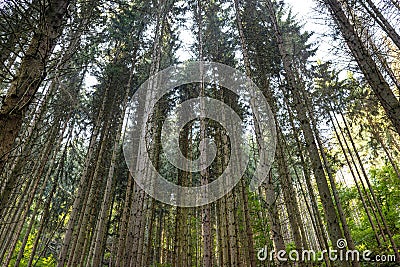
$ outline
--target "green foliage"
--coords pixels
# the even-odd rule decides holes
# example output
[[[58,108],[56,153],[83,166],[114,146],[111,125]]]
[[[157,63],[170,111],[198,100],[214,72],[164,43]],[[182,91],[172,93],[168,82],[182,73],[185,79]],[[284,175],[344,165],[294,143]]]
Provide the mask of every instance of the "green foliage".
[[[30,257],[30,253],[32,250],[34,244],[34,240],[36,236],[36,231],[32,231],[28,238],[28,239],[21,262],[20,261],[19,267],[23,267],[28,266],[29,259]],[[41,258],[35,257],[32,263],[36,265],[34,266],[42,267],[46,267],[57,266],[56,261],[53,255],[53,254],[50,253],[45,256],[39,257]],[[10,263],[10,266],[14,266],[17,256],[20,250],[22,244],[21,240],[19,240],[16,247],[13,257]]]
[[[383,167],[371,169],[370,172],[372,186],[387,222],[390,230],[396,243],[399,244],[400,240],[400,181],[391,165],[384,165]],[[367,249],[379,254],[386,253],[391,254],[390,242],[385,242],[382,246],[378,247],[374,234],[360,198],[354,184],[352,187],[346,188],[347,187],[341,188],[340,193],[341,199],[343,203],[347,203],[344,207],[347,216],[347,220],[354,240],[356,244],[356,248],[362,251]]]

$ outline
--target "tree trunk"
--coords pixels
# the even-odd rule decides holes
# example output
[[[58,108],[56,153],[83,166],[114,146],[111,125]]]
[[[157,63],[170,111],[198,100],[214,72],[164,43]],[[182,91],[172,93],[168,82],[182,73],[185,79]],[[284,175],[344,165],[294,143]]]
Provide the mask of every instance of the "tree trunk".
[[[63,29],[63,22],[70,0],[50,0],[46,9],[44,12],[43,25],[39,25],[22,60],[21,65],[15,78],[6,96],[3,101],[0,111],[0,171],[2,170],[9,154],[12,150],[14,142],[18,135],[27,109],[33,98],[46,76],[46,65],[49,58]]]
[[[84,165],[83,173],[82,173],[77,193],[76,193],[72,209],[68,223],[66,232],[64,238],[63,244],[60,253],[57,267],[64,267],[67,257],[68,251],[72,237],[73,232],[75,227],[75,223],[79,220],[80,214],[80,208],[84,200],[87,187],[90,186],[90,177],[88,177],[89,168],[95,153],[95,149],[97,137],[98,137],[102,119],[107,101],[108,89],[104,92],[103,101],[98,114],[92,133],[89,146]]]
[[[357,181],[353,168],[351,167],[351,163],[346,152],[340,137],[336,126],[330,113],[329,112],[329,116],[331,121],[337,138],[340,146],[344,155],[354,181],[359,195],[361,199],[364,208],[374,233],[376,241],[378,246],[381,246],[381,244],[378,233],[377,232],[376,227],[373,221],[371,216],[366,202],[363,194]],[[359,175],[358,170],[357,173],[360,180],[361,178]],[[349,150],[348,146],[347,147]]]
[[[276,194],[274,190],[274,186],[272,178],[272,173],[270,172],[269,176],[265,184],[265,188],[266,202],[268,214],[268,221],[270,226],[270,230],[271,238],[274,243],[274,248],[275,252],[274,256],[276,260],[277,266],[290,266],[285,262],[281,262],[276,258],[279,251],[286,249],[282,233],[280,221],[280,217],[278,211],[277,202],[277,198]]]
[[[273,25],[277,42],[284,68],[286,73],[286,77],[290,92],[293,96],[294,100],[294,106],[304,134],[306,145],[310,158],[312,167],[317,181],[317,185],[321,200],[324,210],[327,223],[328,231],[332,244],[336,247],[337,240],[341,239],[342,235],[334,204],[331,195],[324,171],[323,167],[313,133],[302,98],[298,90],[302,90],[297,85],[300,81],[296,81],[293,67],[283,41],[283,36],[277,22],[274,8],[271,0],[266,0],[267,5]]]
[[[368,6],[364,3],[364,0],[362,1],[360,1],[360,2],[375,21],[381,26],[382,30],[386,32],[387,35],[391,38],[393,42],[397,47],[399,50],[400,48],[400,37],[398,33],[396,31],[386,19],[375,5],[372,0],[365,0],[365,1],[368,5]],[[367,7],[369,6],[370,8]]]
[[[347,132],[358,162],[364,177],[367,184],[372,197],[376,205],[378,212],[380,216],[385,229],[390,241],[392,247],[396,257],[396,261],[400,261],[400,254],[394,241],[393,236],[388,226],[384,215],[381,208],[380,203],[376,197],[372,185],[371,185],[367,174],[356,147],[348,126],[347,121],[344,115],[341,113],[342,118],[345,125],[345,128]]]
[[[367,50],[362,40],[357,34],[355,30],[346,16],[339,1],[337,0],[328,0],[324,2],[329,8],[333,17],[343,36],[346,42],[357,62],[361,70],[365,76],[377,98],[378,98],[388,117],[391,121],[396,131],[400,136],[400,102],[396,97],[380,71],[378,67]]]

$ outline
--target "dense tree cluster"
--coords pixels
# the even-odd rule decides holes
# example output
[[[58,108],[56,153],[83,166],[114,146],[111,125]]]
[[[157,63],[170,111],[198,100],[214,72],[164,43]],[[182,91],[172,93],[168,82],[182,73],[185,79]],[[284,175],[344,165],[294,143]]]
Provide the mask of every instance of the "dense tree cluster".
[[[341,43],[343,56],[352,59],[349,69],[337,69],[341,62],[313,60],[319,45],[311,42],[313,33],[305,31],[289,6],[284,1],[230,0],[190,1],[156,0],[2,0],[0,6],[0,266],[295,266],[371,266],[375,264],[356,260],[334,261],[321,251],[330,249],[372,251],[373,255],[395,255],[387,266],[399,265],[400,229],[400,32],[397,26],[400,18],[400,3],[396,0],[333,0],[315,1],[321,16],[330,24],[331,35]],[[188,172],[175,167],[168,161],[162,142],[162,126],[178,105],[190,99],[205,96],[223,101],[236,112],[243,121],[240,137],[250,158],[245,174],[231,192],[211,204],[190,208],[167,205],[152,198],[137,184],[124,160],[123,143],[127,116],[132,98],[139,86],[151,76],[172,65],[181,64],[179,54],[183,52],[179,32],[186,27],[193,35],[190,48],[191,60],[217,62],[240,70],[253,80],[268,101],[276,128],[276,147],[275,160],[261,187],[254,192],[249,190],[250,181],[264,149],[254,111],[237,94],[217,84],[195,83],[180,86],[157,102],[151,114],[147,114],[148,102],[139,100],[134,111],[140,118],[149,117],[146,134],[136,133],[148,141],[149,158],[141,158],[141,151],[132,150],[139,166],[152,166],[171,182],[185,187],[205,185],[218,179],[236,154],[231,151],[230,137],[219,123],[203,116],[186,124],[179,134],[179,149],[188,160],[200,158],[200,166],[206,166],[207,159],[202,156],[205,137],[216,143],[216,157],[211,165],[198,172]],[[279,250],[317,250],[317,256],[309,261],[280,261],[277,255]],[[272,260],[262,261],[257,255],[261,248],[276,252]],[[347,240],[345,248],[338,245],[341,239]],[[200,113],[206,108],[201,102]]]

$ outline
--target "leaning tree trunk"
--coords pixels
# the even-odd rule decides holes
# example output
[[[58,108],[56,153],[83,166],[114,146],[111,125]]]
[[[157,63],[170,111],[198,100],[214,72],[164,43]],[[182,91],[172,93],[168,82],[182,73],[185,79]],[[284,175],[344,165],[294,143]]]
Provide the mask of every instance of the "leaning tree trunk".
[[[385,153],[395,172],[398,179],[400,179],[400,171],[397,165],[396,161],[391,154],[388,147],[387,146],[384,142],[384,141],[380,133],[377,129],[379,129],[374,124],[372,121],[371,117],[368,117],[369,124],[371,125],[371,129],[370,130],[373,135],[377,141],[378,141]]]
[[[114,174],[120,140],[122,135],[122,131],[123,121],[126,109],[128,105],[128,100],[129,94],[131,87],[131,83],[133,76],[134,72],[134,68],[132,68],[128,82],[125,89],[125,94],[122,105],[121,114],[120,114],[117,122],[118,128],[117,133],[115,137],[107,180],[103,198],[99,215],[97,219],[97,223],[95,233],[93,240],[92,249],[93,257],[91,265],[99,267],[102,259],[104,242],[106,235],[106,229],[108,222],[108,216],[111,207],[110,204],[112,198],[114,181]],[[132,66],[134,66],[136,61],[136,53],[135,51],[132,62]],[[90,262],[92,256],[89,256],[88,262]]]
[[[303,154],[303,148],[300,141],[300,138],[294,123],[294,117],[288,104],[286,100],[285,103],[289,112],[289,120],[295,140],[297,149],[299,152],[300,163],[303,168],[304,178],[306,182],[307,189],[309,193],[309,197],[311,202],[311,206],[313,213],[310,215],[313,216],[315,220],[316,232],[320,239],[320,244],[321,248],[325,249],[329,249],[327,238],[323,224],[320,211],[319,211],[317,202],[313,187],[311,182],[311,178],[309,169],[308,164],[304,155]],[[324,254],[324,259],[327,266],[330,266],[330,262],[328,256]]]
[[[278,43],[278,47],[286,74],[287,81],[290,92],[293,96],[294,100],[294,107],[296,111],[303,131],[307,149],[310,157],[312,167],[317,181],[317,185],[321,200],[324,210],[327,223],[328,231],[332,244],[336,247],[337,240],[342,238],[342,235],[334,204],[331,195],[324,171],[311,125],[299,91],[295,77],[293,68],[284,44],[282,33],[277,21],[275,11],[271,0],[266,0],[267,5],[271,18],[275,33],[275,37]]]
[[[277,145],[277,151],[276,155],[277,159],[278,171],[280,177],[282,189],[283,193],[284,201],[286,205],[288,213],[289,223],[294,240],[296,248],[300,253],[302,249],[302,241],[300,229],[301,218],[298,210],[298,206],[295,192],[292,183],[291,177],[289,173],[289,169],[286,161],[283,149],[283,135],[279,129],[277,137],[278,142]]]
[[[390,38],[396,46],[400,49],[400,36],[392,26],[383,15],[378,8],[373,2],[372,0],[363,0],[359,2],[363,5],[366,10],[376,22],[380,25],[382,29]],[[368,6],[365,4],[367,2]]]
[[[345,150],[345,148],[342,141],[337,128],[330,112],[328,112],[329,118],[330,119],[337,139],[340,147],[341,147],[342,152],[348,165],[355,184],[357,189],[357,191],[360,197],[365,211],[375,236],[375,238],[377,241],[377,245],[381,247],[381,244],[378,233],[376,229],[375,223],[373,221],[363,194],[360,187],[353,169],[351,166],[351,162]],[[344,142],[346,142],[347,149],[350,150],[347,143],[345,139],[344,138]],[[361,178],[357,169],[357,173],[360,180]]]
[[[398,134],[400,134],[400,102],[396,97],[380,71],[378,67],[369,53],[362,40],[357,34],[353,26],[350,22],[342,8],[341,3],[337,0],[328,0],[324,2],[329,8],[331,13],[345,40],[358,64],[361,71],[362,71],[376,96],[384,109],[389,119],[390,119]]]
[[[92,161],[94,157],[97,139],[98,137],[105,110],[105,108],[108,98],[108,90],[109,86],[108,85],[104,94],[101,106],[99,110],[93,130],[85,160],[83,170],[79,184],[79,186],[75,196],[72,209],[65,234],[62,246],[60,251],[58,263],[58,267],[63,267],[67,260],[68,252],[73,236],[75,225],[79,219],[80,215],[80,208],[85,198],[85,191],[89,185],[88,184],[90,179],[89,177],[89,168]]]
[[[396,257],[396,261],[400,261],[400,254],[397,247],[396,243],[393,238],[393,235],[390,230],[387,224],[386,219],[381,208],[380,202],[378,200],[375,194],[372,186],[370,182],[367,174],[357,149],[351,133],[346,119],[342,112],[340,112],[344,123],[346,131],[355,154],[360,167],[364,177],[367,184],[373,200],[375,202],[378,212],[379,216],[380,216],[386,232],[389,238],[392,247]]]
[[[46,65],[51,54],[63,29],[64,23],[64,18],[66,15],[70,0],[50,0],[43,15],[42,24],[37,27],[29,46],[21,62],[20,67],[2,104],[0,111],[0,171],[3,167],[18,135],[26,112],[35,95],[46,76]]]

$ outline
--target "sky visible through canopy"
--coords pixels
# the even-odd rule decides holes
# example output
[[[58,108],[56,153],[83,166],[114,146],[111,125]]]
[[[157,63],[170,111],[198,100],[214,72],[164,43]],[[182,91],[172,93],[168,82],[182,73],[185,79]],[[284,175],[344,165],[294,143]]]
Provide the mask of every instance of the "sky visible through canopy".
[[[318,46],[318,49],[314,58],[316,60],[327,61],[332,59],[332,55],[328,54],[331,47],[329,38],[323,36],[325,32],[328,32],[328,28],[325,24],[325,15],[319,13],[314,10],[315,2],[307,0],[285,0],[286,5],[292,8],[292,12],[296,15],[297,20],[304,25],[304,31],[314,32],[312,39],[311,37],[312,42],[316,42]],[[194,42],[195,37],[191,29],[191,18],[187,17],[187,22],[185,25],[186,29],[181,27],[179,37],[183,45],[178,49],[177,54],[180,61],[191,60],[194,56],[190,49],[190,48]]]

